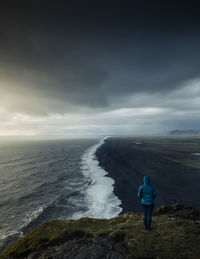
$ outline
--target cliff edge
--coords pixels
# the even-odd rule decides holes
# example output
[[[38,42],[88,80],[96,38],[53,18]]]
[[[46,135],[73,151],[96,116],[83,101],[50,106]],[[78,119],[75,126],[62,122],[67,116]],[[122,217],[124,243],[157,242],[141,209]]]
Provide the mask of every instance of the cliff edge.
[[[44,223],[7,247],[0,256],[1,259],[26,258],[30,259],[41,258],[52,258],[89,259],[100,258],[104,259],[108,258],[112,259],[137,258],[185,258],[200,258],[200,213],[197,209],[178,204],[170,206],[160,206],[155,212],[152,218],[152,227],[151,231],[143,230],[142,214],[126,213],[117,217],[109,219],[102,219],[82,218],[78,220],[53,220]]]

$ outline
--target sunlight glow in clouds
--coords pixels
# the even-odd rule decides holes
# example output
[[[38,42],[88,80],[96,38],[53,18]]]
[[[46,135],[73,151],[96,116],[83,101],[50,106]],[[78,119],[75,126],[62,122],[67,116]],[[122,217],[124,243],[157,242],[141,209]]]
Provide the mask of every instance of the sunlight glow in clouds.
[[[163,134],[175,129],[193,129],[200,130],[200,34],[200,7],[198,1],[182,2],[174,0],[172,4],[161,1],[115,1],[114,10],[111,1],[81,1],[77,3],[73,1],[48,1],[48,5],[42,0],[38,6],[37,1],[13,1],[12,6],[9,1],[2,1],[0,11],[0,29],[1,33],[0,48],[0,118],[1,122],[0,135],[22,135],[51,136],[106,135]]]
[[[200,116],[200,80],[195,80],[185,83],[183,87],[170,92],[163,96],[159,96],[159,93],[151,94],[137,94],[125,99],[126,105],[130,108],[102,109],[84,109],[78,112],[62,113],[51,113],[45,116],[25,113],[8,111],[5,107],[0,110],[1,127],[0,132],[0,136],[23,136],[58,135],[63,136],[79,135],[120,134],[130,135],[139,134],[152,134],[167,133],[165,132],[176,126],[176,120],[179,124],[181,119],[185,120],[185,116],[190,116],[197,120]],[[132,107],[136,102],[134,101],[137,96],[137,106],[140,104],[140,107]]]
[[[65,136],[74,134],[83,135],[90,135],[107,134],[111,133],[118,134],[121,132],[124,132],[124,134],[133,134],[133,130],[139,128],[146,122],[154,118],[159,115],[166,114],[168,109],[156,108],[146,108],[126,108],[117,110],[113,110],[106,112],[94,112],[78,114],[65,114],[61,115],[57,114],[52,114],[48,116],[39,118],[24,114],[17,113],[15,114],[10,113],[8,117],[8,112],[5,113],[1,112],[1,117],[2,121],[0,133],[1,136],[10,135],[8,136],[21,135],[44,135],[46,134],[55,135],[59,134]]]

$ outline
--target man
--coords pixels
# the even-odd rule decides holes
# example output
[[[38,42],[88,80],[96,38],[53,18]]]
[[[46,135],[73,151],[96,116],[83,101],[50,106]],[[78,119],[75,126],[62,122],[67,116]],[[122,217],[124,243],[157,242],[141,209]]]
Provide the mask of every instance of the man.
[[[139,187],[138,196],[140,199],[143,209],[144,215],[143,219],[144,227],[146,230],[150,230],[151,224],[151,218],[154,205],[154,198],[156,198],[157,194],[155,187],[150,183],[150,177],[148,176],[144,176],[144,184]]]

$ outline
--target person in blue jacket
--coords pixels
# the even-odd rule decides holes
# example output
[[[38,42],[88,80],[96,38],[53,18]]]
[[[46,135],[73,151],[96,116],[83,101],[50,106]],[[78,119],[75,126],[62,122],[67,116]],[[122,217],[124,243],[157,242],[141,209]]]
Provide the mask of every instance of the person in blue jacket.
[[[144,227],[145,229],[149,230],[151,226],[151,219],[152,213],[154,206],[154,199],[156,198],[157,194],[155,187],[151,184],[149,176],[144,176],[144,184],[139,187],[138,196],[140,199],[143,209],[144,215],[143,219]]]

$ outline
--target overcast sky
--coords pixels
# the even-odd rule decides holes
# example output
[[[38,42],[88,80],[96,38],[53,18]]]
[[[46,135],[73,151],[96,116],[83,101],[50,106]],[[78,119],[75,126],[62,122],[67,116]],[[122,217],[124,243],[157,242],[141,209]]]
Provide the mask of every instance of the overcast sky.
[[[101,0],[91,1],[47,1],[43,0],[27,1],[7,1],[0,6],[0,118],[1,122],[0,135],[53,135],[60,136],[83,135],[104,135],[121,134],[125,135],[146,134],[162,134],[174,129],[200,129],[200,8],[197,1],[151,1],[147,0],[123,1],[105,1]]]

